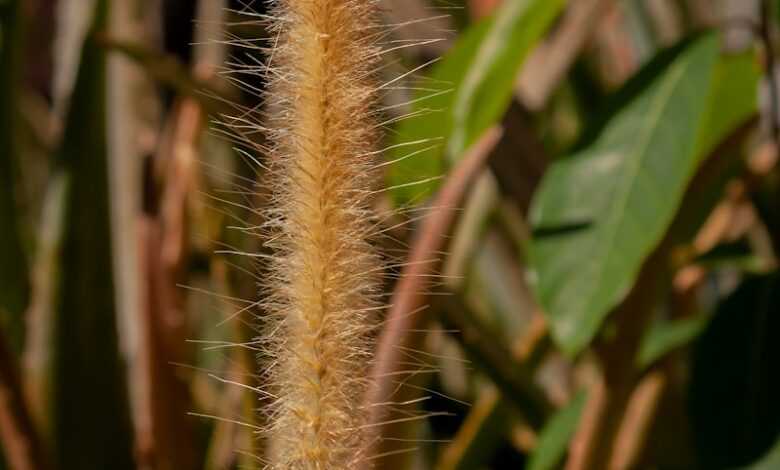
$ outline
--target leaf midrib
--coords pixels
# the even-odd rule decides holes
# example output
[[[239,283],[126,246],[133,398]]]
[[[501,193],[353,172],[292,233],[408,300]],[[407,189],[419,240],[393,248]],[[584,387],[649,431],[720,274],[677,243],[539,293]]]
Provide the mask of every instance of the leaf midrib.
[[[612,246],[620,229],[620,224],[612,223],[612,230],[609,230],[611,221],[625,219],[627,204],[634,187],[644,160],[646,156],[646,150],[650,141],[660,127],[661,118],[670,102],[670,98],[683,76],[684,71],[692,59],[687,57],[685,61],[674,65],[669,77],[663,84],[652,104],[650,118],[651,123],[631,151],[627,153],[629,176],[615,193],[623,196],[618,199],[616,210],[612,211],[613,216],[602,224],[606,226],[606,240],[600,244],[600,252],[604,251],[604,247]],[[606,267],[613,256],[608,252],[604,262],[598,264],[596,277],[593,285],[598,286],[602,283]],[[592,291],[583,311],[587,312],[591,310],[596,296]],[[629,156],[640,154],[637,158],[630,159]]]

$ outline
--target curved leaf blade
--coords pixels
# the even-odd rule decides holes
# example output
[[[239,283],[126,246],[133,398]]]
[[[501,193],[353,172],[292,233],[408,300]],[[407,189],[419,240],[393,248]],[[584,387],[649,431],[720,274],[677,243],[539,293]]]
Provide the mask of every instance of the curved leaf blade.
[[[778,440],[768,452],[758,461],[748,466],[742,468],[741,470],[772,470],[780,468],[780,440]]]
[[[420,185],[414,182],[430,180],[440,175],[448,164],[459,160],[465,150],[487,129],[499,120],[510,104],[516,73],[533,48],[563,8],[565,0],[513,0],[505,2],[496,14],[468,29],[456,44],[432,70],[413,96],[411,113],[397,127],[390,158],[393,162],[389,174],[390,185],[396,187],[393,192],[396,202],[404,204],[426,195],[437,187],[433,180]]]
[[[672,321],[662,322],[652,325],[641,342],[636,362],[639,369],[644,369],[671,351],[688,343],[699,335],[707,325],[709,318],[705,315],[699,315]]]
[[[539,436],[539,440],[531,455],[528,466],[528,470],[553,470],[557,468],[568,450],[570,440],[576,431],[586,400],[585,392],[580,392],[564,407],[558,411],[547,423]]]

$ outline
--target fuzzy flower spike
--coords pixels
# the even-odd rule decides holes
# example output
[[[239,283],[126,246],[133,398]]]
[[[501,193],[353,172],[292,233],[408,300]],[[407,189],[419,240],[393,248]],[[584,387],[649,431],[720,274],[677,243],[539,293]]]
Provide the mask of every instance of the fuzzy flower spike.
[[[271,144],[269,181],[273,196],[269,211],[270,245],[274,253],[267,275],[268,298],[264,306],[270,320],[266,348],[273,360],[269,373],[273,402],[270,408],[271,469],[354,469],[366,460],[367,440],[361,399],[368,385],[366,377],[371,358],[369,334],[373,325],[371,313],[379,306],[379,278],[383,266],[370,241],[374,218],[370,201],[375,180],[377,129],[374,113],[377,89],[372,80],[379,58],[374,0],[279,0],[269,16],[272,40],[267,73],[268,82],[266,124]]]

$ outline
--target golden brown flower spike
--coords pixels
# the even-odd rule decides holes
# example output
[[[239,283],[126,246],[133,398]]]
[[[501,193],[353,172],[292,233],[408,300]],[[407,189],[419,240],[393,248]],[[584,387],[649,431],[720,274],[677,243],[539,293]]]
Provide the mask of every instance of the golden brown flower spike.
[[[366,388],[366,370],[370,360],[368,333],[372,326],[371,315],[378,303],[381,262],[369,242],[372,220],[369,200],[374,180],[376,129],[373,112],[377,87],[370,81],[380,55],[371,38],[375,37],[375,3],[370,0],[281,0],[273,7],[271,27],[273,38],[268,75],[269,82],[267,124],[271,143],[269,183],[273,190],[273,202],[269,215],[274,255],[268,274],[269,297],[264,307],[274,323],[269,328],[267,348],[273,358],[270,376],[274,401],[270,418],[271,469],[354,469],[365,456],[364,412],[359,404]]]

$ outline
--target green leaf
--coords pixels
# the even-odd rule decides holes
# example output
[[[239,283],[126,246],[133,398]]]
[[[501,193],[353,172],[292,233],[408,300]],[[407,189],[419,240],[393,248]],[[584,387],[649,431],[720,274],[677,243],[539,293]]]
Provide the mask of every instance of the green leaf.
[[[738,54],[722,56],[715,68],[711,96],[708,101],[703,124],[700,129],[697,153],[702,158],[714,150],[721,140],[757,110],[758,87],[762,74],[758,61],[753,51]]]
[[[647,332],[641,343],[637,359],[637,365],[641,368],[645,368],[671,351],[688,343],[699,335],[706,326],[709,319],[706,315],[698,315],[693,317],[672,321],[665,321],[654,324]]]
[[[0,329],[7,333],[14,349],[18,349],[23,335],[23,313],[28,302],[29,284],[27,262],[21,238],[15,193],[18,158],[16,118],[20,59],[21,4],[20,0],[16,0],[0,4],[0,228],[0,300]]]
[[[759,459],[771,449],[780,433],[780,376],[777,372],[780,361],[780,344],[775,336],[780,327],[780,273],[746,277],[736,290],[720,303],[706,329],[702,334],[693,351],[688,394],[691,421],[696,448],[702,468],[717,470],[745,466]]]
[[[542,431],[536,447],[531,455],[528,470],[555,470],[567,452],[569,442],[577,427],[586,399],[586,395],[583,391],[576,395],[572,401],[554,415]]]
[[[718,244],[710,250],[696,257],[694,262],[710,270],[728,268],[740,270],[749,273],[759,274],[767,271],[767,265],[771,265],[770,261],[764,259],[759,255],[753,251],[750,241],[745,237],[735,241]]]
[[[734,125],[746,117],[746,109],[755,110],[755,90],[738,78],[741,72],[732,59],[719,61],[719,44],[716,35],[709,35],[690,43],[651,81],[609,120],[591,144],[571,156],[556,161],[547,172],[533,201],[530,216],[535,233],[530,247],[533,282],[538,296],[550,320],[554,339],[568,354],[576,354],[591,341],[609,312],[622,301],[630,289],[644,261],[664,235],[680,205],[683,194],[703,155],[724,138]],[[748,104],[731,109],[720,107],[724,95],[735,101],[737,94]],[[734,88],[727,86],[731,78],[740,81]],[[710,113],[720,113],[725,116],[710,117]]]
[[[775,21],[780,24],[780,0],[776,0],[772,3],[774,3],[774,13]]]
[[[467,30],[453,48],[433,69],[414,97],[410,117],[402,121],[398,127],[391,156],[394,161],[389,176],[392,186],[400,186],[392,192],[397,202],[406,203],[427,194],[437,187],[432,180],[424,184],[409,185],[414,182],[428,180],[440,175],[448,163],[456,162],[479,135],[501,118],[511,101],[516,74],[527,56],[565,5],[564,0],[511,0],[504,3],[497,13]],[[403,158],[413,152],[411,158]],[[413,146],[404,144],[418,142]]]
[[[767,453],[758,461],[750,465],[744,467],[740,470],[777,470],[780,466],[780,438]]]
[[[56,180],[66,180],[64,195],[65,225],[63,229],[56,283],[57,294],[53,338],[53,387],[51,401],[54,419],[53,430],[57,468],[124,469],[134,468],[128,403],[122,364],[119,353],[116,322],[110,227],[106,106],[106,52],[97,42],[96,35],[106,26],[108,0],[97,0],[93,25],[83,45],[79,67],[66,118],[63,136],[56,158]]]

